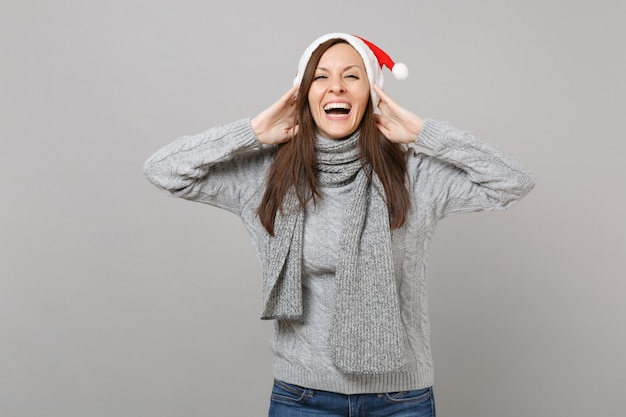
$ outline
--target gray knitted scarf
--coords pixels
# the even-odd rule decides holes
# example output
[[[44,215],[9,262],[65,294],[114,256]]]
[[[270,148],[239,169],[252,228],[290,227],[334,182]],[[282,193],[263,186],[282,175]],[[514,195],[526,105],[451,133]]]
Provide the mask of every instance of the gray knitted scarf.
[[[382,184],[369,165],[363,166],[359,158],[358,132],[347,139],[338,141],[316,140],[316,146],[318,177],[322,186],[336,187],[355,182],[345,214],[340,237],[340,249],[336,274],[336,290],[334,315],[328,343],[335,366],[346,374],[376,374],[397,371],[405,365],[397,288],[394,275],[389,214],[384,200]],[[286,199],[282,213],[277,215],[275,223],[275,237],[268,237],[263,266],[263,296],[264,306],[263,319],[296,319],[303,315],[302,292],[302,247],[304,214],[293,191]],[[368,181],[368,173],[373,181]]]

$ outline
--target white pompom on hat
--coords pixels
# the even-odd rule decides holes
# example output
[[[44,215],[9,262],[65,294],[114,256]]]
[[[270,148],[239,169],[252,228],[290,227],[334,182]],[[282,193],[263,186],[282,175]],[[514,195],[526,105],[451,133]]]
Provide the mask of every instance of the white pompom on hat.
[[[311,43],[306,49],[300,59],[296,76],[294,80],[294,85],[300,83],[307,65],[314,51],[323,43],[332,39],[342,39],[349,43],[359,54],[363,60],[370,85],[375,84],[382,89],[384,79],[382,69],[384,65],[390,70],[396,79],[401,80],[408,78],[408,68],[403,63],[396,63],[391,59],[389,55],[376,45],[360,37],[344,33],[330,33],[320,37]],[[370,89],[373,104],[375,109],[378,106],[379,98],[373,89]]]

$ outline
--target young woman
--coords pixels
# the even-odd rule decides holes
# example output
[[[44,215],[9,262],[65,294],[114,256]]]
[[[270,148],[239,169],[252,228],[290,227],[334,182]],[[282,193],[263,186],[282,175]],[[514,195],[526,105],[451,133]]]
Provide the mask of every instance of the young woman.
[[[301,58],[294,87],[273,105],[255,117],[216,127],[194,136],[183,137],[165,147],[145,162],[145,173],[151,182],[172,195],[221,207],[238,214],[246,226],[263,268],[263,318],[275,320],[272,342],[274,383],[269,416],[348,415],[435,416],[425,277],[427,249],[437,221],[452,213],[507,208],[527,194],[533,187],[532,175],[501,151],[443,122],[422,118],[396,104],[382,89],[382,65],[395,65],[386,54],[369,42],[349,34],[331,33],[313,41]],[[397,63],[392,71],[402,79],[404,67]],[[430,150],[429,155],[419,151],[417,146]]]

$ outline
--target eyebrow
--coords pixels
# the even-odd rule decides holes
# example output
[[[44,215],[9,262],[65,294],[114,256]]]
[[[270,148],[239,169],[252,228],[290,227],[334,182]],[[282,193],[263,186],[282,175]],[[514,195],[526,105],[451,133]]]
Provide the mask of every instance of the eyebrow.
[[[353,68],[357,68],[362,70],[363,68],[359,65],[350,65],[346,67],[341,71],[346,71],[351,69]],[[325,67],[319,67],[319,66],[315,69],[319,70],[330,71]]]

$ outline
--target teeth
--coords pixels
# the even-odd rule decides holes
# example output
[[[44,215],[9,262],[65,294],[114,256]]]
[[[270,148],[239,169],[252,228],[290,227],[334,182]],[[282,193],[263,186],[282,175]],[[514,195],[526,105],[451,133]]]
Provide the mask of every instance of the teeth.
[[[330,103],[324,106],[324,111],[328,111],[336,109],[343,109],[350,110],[352,106],[348,103],[338,102],[336,103]]]

